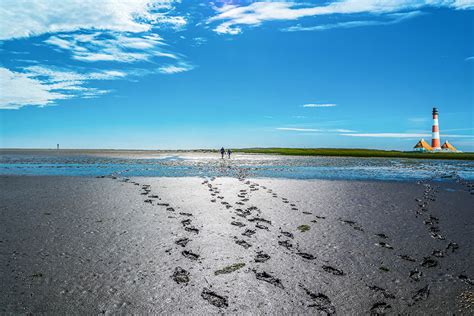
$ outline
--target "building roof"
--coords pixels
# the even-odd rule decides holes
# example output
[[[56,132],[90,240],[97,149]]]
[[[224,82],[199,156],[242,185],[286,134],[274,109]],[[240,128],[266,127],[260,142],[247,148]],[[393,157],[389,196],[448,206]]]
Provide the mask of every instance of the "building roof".
[[[420,149],[422,148],[426,150],[432,151],[434,149],[423,139],[422,139],[413,147],[416,149]]]
[[[455,151],[458,150],[447,141],[445,141],[445,143],[440,147],[443,149],[447,149]]]

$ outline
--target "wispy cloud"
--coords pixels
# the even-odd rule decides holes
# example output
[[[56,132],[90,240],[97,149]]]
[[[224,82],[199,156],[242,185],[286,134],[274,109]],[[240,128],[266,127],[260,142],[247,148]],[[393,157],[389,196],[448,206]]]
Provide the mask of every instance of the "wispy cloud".
[[[341,134],[342,136],[357,137],[363,137],[384,138],[416,138],[420,137],[425,138],[431,137],[431,134],[421,133],[352,133],[348,134]],[[447,138],[474,138],[474,135],[456,135],[448,134],[444,135],[443,133],[442,137]]]
[[[336,105],[337,104],[329,103],[312,103],[308,104],[304,104],[303,107],[310,108],[320,108],[331,107],[335,107]]]
[[[220,22],[213,30],[218,33],[236,35],[242,32],[242,26],[257,26],[268,21],[290,21],[308,17],[339,14],[346,15],[366,13],[379,15],[391,13],[416,10],[425,6],[438,7],[450,7],[456,9],[470,9],[474,7],[474,1],[468,0],[427,0],[423,1],[417,0],[389,1],[367,0],[363,1],[357,0],[342,0],[330,2],[324,5],[315,5],[303,3],[279,1],[252,2],[247,5],[226,4],[220,7],[216,7],[217,14],[207,20],[207,23]],[[353,21],[348,24],[335,24],[323,26],[318,26],[310,30],[325,29],[339,27],[353,27],[376,22],[360,21]],[[397,23],[401,16],[389,23]],[[294,27],[293,31],[299,30]],[[405,14],[405,18],[410,16]],[[300,26],[300,30],[304,30]]]
[[[474,60],[474,56],[469,56],[471,57],[468,57],[464,60],[466,61],[470,61]]]
[[[407,120],[413,123],[423,123],[428,121],[428,118],[426,117],[412,117]]]
[[[347,133],[355,132],[357,131],[346,129],[323,129],[307,128],[303,128],[283,127],[279,127],[275,129],[277,130],[286,131],[305,132],[328,132]]]
[[[179,63],[175,65],[167,65],[163,66],[158,69],[159,72],[165,74],[172,74],[184,72],[191,70],[194,68],[193,66],[186,63]]]
[[[320,31],[332,29],[343,28],[350,28],[370,26],[375,26],[390,25],[399,23],[408,19],[413,18],[422,14],[422,11],[413,11],[409,12],[388,14],[381,20],[360,20],[350,21],[328,24],[324,24],[312,26],[305,26],[297,25],[282,29],[284,31],[292,32],[301,31]]]

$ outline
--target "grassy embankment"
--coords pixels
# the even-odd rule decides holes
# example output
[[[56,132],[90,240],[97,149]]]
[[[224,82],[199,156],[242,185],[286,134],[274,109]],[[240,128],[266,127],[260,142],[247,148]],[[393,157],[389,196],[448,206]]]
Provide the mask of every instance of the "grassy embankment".
[[[357,157],[375,157],[398,158],[436,159],[470,160],[474,160],[474,153],[443,153],[445,152],[433,153],[409,152],[365,149],[348,149],[326,148],[249,148],[244,149],[236,149],[235,152],[248,153],[271,154],[303,156],[334,156]]]

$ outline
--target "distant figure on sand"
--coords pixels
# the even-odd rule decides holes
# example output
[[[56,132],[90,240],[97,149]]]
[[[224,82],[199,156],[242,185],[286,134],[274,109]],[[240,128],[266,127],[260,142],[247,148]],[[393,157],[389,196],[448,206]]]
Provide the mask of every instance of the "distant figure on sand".
[[[221,153],[221,157],[223,160],[225,152],[225,149],[222,147],[220,151]]]
[[[229,160],[231,157],[231,153],[232,153],[231,149],[228,149],[227,152]]]

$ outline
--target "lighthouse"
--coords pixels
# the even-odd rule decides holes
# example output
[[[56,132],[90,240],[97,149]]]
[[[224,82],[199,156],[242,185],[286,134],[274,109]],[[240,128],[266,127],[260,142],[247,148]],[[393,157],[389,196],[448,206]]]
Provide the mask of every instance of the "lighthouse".
[[[437,108],[433,108],[432,114],[433,116],[432,136],[431,148],[432,147],[433,149],[434,150],[441,150],[440,141],[439,131],[438,118],[438,112]]]

